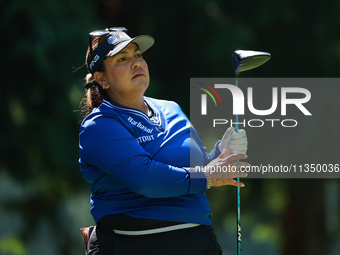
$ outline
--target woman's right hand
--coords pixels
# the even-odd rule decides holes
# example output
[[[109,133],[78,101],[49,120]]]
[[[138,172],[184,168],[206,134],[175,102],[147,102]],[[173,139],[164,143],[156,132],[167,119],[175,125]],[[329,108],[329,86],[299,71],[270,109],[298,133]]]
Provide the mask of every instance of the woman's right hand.
[[[242,167],[250,167],[250,163],[238,161],[237,160],[247,159],[247,155],[243,154],[233,154],[229,156],[227,152],[224,148],[222,152],[216,159],[211,161],[208,165],[205,166],[205,171],[210,178],[212,187],[216,187],[220,186],[229,185],[241,187],[246,186],[242,182],[238,182],[232,178],[242,177],[246,177],[247,173],[242,172],[236,170]]]

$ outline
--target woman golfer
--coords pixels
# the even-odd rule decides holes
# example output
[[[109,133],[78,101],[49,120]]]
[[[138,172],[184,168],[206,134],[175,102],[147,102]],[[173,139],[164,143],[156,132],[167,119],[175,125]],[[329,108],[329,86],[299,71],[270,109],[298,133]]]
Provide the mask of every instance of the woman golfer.
[[[244,131],[235,133],[233,128],[229,128],[221,140],[217,142],[215,147],[208,155],[196,131],[179,106],[173,102],[144,97],[144,94],[149,85],[149,73],[147,64],[141,54],[153,45],[155,39],[146,35],[129,38],[124,28],[112,28],[91,32],[86,58],[86,62],[89,72],[86,78],[86,94],[83,102],[87,115],[80,126],[80,140],[79,144],[81,172],[91,188],[91,210],[96,226],[89,236],[86,254],[147,255],[158,254],[179,255],[183,254],[206,255],[223,254],[211,226],[211,213],[205,193],[206,189],[224,185],[245,186],[232,178],[245,177],[245,173],[235,171],[210,173],[202,170],[198,171],[194,166],[218,167],[229,166],[242,167],[250,164],[236,161],[246,159],[247,139]]]

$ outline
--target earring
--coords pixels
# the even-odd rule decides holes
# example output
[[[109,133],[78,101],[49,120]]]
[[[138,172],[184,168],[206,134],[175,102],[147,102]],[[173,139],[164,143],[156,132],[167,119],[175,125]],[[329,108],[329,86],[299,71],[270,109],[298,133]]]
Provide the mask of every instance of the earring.
[[[104,89],[108,89],[109,87],[109,85],[105,83],[102,85],[103,90]]]

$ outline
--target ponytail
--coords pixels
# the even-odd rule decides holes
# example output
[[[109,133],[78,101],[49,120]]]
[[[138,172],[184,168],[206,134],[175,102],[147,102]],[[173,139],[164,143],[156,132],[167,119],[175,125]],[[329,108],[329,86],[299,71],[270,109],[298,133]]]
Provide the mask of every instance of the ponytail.
[[[81,112],[83,112],[85,117],[92,112],[93,109],[100,106],[103,100],[107,98],[107,95],[105,91],[100,84],[97,83],[91,73],[88,73],[85,78],[85,83],[86,81],[85,87],[86,89],[83,97],[80,104]],[[101,39],[100,37],[95,38],[95,39],[92,43],[93,50],[97,48],[98,47],[98,43],[103,40],[105,37],[104,35]],[[91,55],[90,48],[88,47],[86,54],[85,64],[88,66],[88,61]],[[99,65],[99,66],[97,70],[99,72],[105,72],[105,66],[103,62]]]
[[[81,110],[84,114],[84,117],[91,113],[93,109],[99,107],[104,99],[108,97],[105,91],[94,79],[92,75],[93,74],[87,74],[85,78],[86,83],[85,87],[87,88],[84,94],[84,96],[81,102]]]

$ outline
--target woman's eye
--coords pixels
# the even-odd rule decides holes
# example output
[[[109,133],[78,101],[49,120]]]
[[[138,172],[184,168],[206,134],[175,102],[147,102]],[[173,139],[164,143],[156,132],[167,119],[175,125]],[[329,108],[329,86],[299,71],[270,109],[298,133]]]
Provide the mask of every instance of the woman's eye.
[[[136,54],[137,59],[138,58],[142,58],[142,54],[140,53],[138,54]]]
[[[118,62],[126,61],[125,60],[127,59],[124,57],[120,58],[119,57]]]

